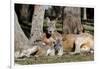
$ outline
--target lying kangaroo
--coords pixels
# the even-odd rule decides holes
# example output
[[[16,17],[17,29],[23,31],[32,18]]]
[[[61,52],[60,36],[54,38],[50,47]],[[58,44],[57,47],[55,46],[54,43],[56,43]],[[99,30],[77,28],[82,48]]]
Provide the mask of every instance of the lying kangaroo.
[[[68,52],[66,53],[71,52],[72,52],[72,54],[80,53],[85,52],[91,52],[92,53],[94,49],[94,43],[93,36],[91,34],[87,33],[82,33],[80,34],[70,34],[64,35],[62,41],[63,39],[63,43],[61,44],[63,44],[64,52]]]

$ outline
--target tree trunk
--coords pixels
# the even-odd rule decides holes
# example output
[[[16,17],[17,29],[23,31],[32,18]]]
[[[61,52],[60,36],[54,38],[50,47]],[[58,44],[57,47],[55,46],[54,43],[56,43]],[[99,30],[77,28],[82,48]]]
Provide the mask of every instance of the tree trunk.
[[[18,19],[16,13],[14,13],[14,22],[15,20],[14,25],[14,37],[15,35],[14,39],[15,38],[14,42],[15,46],[15,51],[18,51],[24,49],[22,48],[26,48],[24,46],[27,44],[28,40],[26,36],[22,30],[19,24]]]
[[[72,33],[75,34],[81,33],[83,30],[83,28],[81,24],[81,17],[80,8],[76,7],[65,7],[63,13],[63,33],[66,34]]]
[[[35,44],[33,43],[37,40],[40,40],[41,35],[43,32],[43,24],[44,18],[45,8],[43,6],[37,5],[34,7],[34,13],[32,18],[32,22],[31,35],[29,36],[31,36],[30,40],[30,44]]]
[[[83,16],[83,20],[87,20],[87,17],[86,8],[82,9],[84,10]]]
[[[37,47],[34,45],[33,45],[35,41],[40,39],[40,37],[43,32],[43,24],[44,14],[45,10],[43,6],[36,6],[35,5],[34,12],[32,20],[31,36],[30,40],[28,40],[28,39],[21,28],[19,24],[18,19],[16,14],[14,14],[15,17],[14,18],[15,22],[14,27],[14,32],[15,40],[14,38],[15,50],[15,58],[16,58],[24,56],[30,56],[30,54],[38,50],[37,49],[38,45]],[[33,50],[30,50],[31,49]]]

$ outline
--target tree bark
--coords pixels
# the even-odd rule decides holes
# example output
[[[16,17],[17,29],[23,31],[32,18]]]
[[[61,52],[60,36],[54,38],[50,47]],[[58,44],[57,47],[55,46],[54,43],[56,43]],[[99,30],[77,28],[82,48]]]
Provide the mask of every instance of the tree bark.
[[[83,28],[81,24],[81,17],[80,8],[76,7],[65,7],[63,13],[63,33],[66,34],[71,34],[69,33],[77,34],[82,32]]]
[[[14,42],[15,44],[15,51],[18,51],[24,49],[22,48],[26,48],[24,46],[27,44],[28,40],[28,39],[22,30],[19,24],[18,19],[16,13],[14,13],[14,22],[15,20],[14,25],[14,34],[15,38],[14,36],[15,40]]]
[[[37,40],[40,40],[41,35],[43,32],[43,26],[44,16],[45,10],[44,6],[36,5],[34,8],[34,13],[32,18],[32,22],[31,35],[29,36],[31,36],[30,40],[30,44],[35,44],[33,43]]]

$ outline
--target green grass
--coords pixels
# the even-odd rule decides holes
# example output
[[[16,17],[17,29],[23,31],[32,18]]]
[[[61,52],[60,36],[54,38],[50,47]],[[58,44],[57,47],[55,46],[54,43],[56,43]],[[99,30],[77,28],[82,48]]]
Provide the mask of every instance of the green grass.
[[[84,25],[83,26],[86,32],[90,33],[90,34],[94,35],[94,26]]]
[[[63,63],[67,62],[65,63],[70,62],[76,62],[89,61],[93,61],[94,60],[94,56],[92,55],[64,55],[60,57],[56,56],[52,56],[40,57],[33,57],[21,59],[17,59],[16,58],[15,63],[23,65],[37,64],[44,64],[57,63]]]
[[[83,27],[87,30],[94,30],[94,27],[92,26],[87,25],[83,25]]]

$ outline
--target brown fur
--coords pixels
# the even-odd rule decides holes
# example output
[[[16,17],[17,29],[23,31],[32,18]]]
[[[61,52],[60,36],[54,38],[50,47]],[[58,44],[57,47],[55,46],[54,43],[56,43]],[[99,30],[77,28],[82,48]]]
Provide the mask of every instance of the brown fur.
[[[61,34],[57,32],[53,32],[52,34],[52,38],[56,40],[58,40],[56,39],[62,40],[62,35]]]
[[[93,36],[87,33],[83,33],[78,35],[74,34],[71,34],[63,35],[63,40],[62,38],[63,42],[62,44],[63,44],[64,51],[67,52],[71,52],[73,49],[73,47],[75,51],[76,44],[75,41],[76,43],[76,40],[79,45],[81,41],[81,45],[80,48],[84,48],[84,47],[89,49],[92,48],[93,44]],[[80,39],[81,38],[83,39]],[[79,43],[79,41],[80,41],[80,42]]]
[[[42,42],[45,47],[46,46],[50,46],[51,47],[53,42],[55,42],[55,41],[52,37],[48,38],[47,39],[45,32],[42,39]]]
[[[62,44],[63,44],[64,52],[67,52],[72,51],[73,47],[74,49],[74,44],[76,36],[73,34],[69,34],[67,35],[63,35]]]

